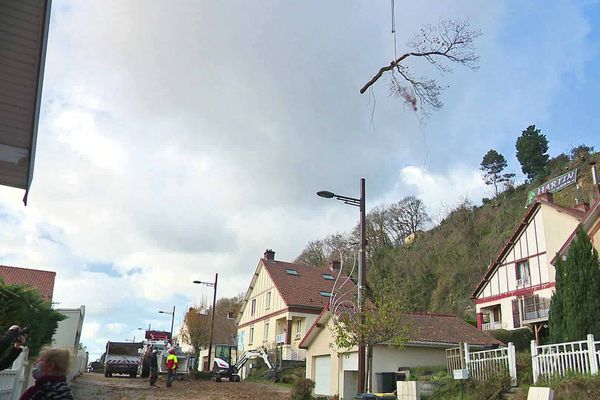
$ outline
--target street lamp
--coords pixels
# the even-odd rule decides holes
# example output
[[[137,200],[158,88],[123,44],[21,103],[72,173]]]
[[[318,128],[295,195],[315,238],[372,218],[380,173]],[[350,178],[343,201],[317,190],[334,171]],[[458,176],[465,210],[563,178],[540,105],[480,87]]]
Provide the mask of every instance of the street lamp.
[[[360,254],[358,268],[358,308],[361,321],[364,325],[365,317],[363,312],[364,304],[364,298],[363,294],[366,283],[366,227],[365,204],[365,179],[361,177],[360,184],[360,198],[355,198],[339,195],[329,191],[321,191],[317,192],[318,196],[329,199],[334,198],[343,202],[346,204],[359,207],[360,215]],[[358,357],[358,393],[364,393],[365,383],[365,361],[366,356],[364,338],[359,336]]]
[[[196,280],[193,281],[193,283],[203,285],[214,288],[213,298],[212,313],[211,320],[209,337],[208,356],[208,364],[209,362],[208,370],[210,371],[211,367],[210,363],[211,363],[213,332],[214,319],[215,315],[216,301],[217,289],[218,277],[218,273],[216,273],[214,282],[207,282]]]
[[[171,342],[173,339],[173,330],[174,320],[175,310],[175,306],[173,306],[173,308],[172,312],[160,311],[158,311],[158,313],[171,315],[172,316],[171,329],[170,334],[171,332]]]

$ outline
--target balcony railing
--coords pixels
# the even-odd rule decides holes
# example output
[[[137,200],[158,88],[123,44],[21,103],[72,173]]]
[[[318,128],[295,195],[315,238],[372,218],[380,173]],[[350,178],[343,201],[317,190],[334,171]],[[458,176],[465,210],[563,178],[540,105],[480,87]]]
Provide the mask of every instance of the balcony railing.
[[[503,325],[502,321],[493,321],[495,322],[486,323],[482,324],[482,330],[486,331],[489,330],[503,329]]]
[[[285,344],[286,335],[284,334],[278,334],[280,335],[276,335],[276,344]]]
[[[549,311],[550,305],[550,299],[541,297],[530,298],[526,298],[523,303],[523,319],[524,321],[540,319],[544,318],[548,318]]]
[[[285,345],[287,346],[282,346],[282,359],[284,360],[299,361],[305,361],[306,359],[306,351],[302,349],[294,349],[289,345]]]
[[[528,286],[530,285],[530,278],[531,277],[527,276],[520,279],[517,279],[516,284],[517,288]]]

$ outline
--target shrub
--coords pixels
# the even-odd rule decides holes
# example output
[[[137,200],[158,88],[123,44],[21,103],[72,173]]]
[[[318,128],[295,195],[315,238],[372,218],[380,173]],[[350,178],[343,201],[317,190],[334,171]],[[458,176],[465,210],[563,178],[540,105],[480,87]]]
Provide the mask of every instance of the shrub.
[[[515,349],[517,352],[522,351],[526,351],[530,349],[530,342],[534,339],[532,331],[528,328],[519,328],[521,329],[510,330],[500,329],[487,331],[491,336],[501,341],[507,345],[510,341],[515,345]]]
[[[291,400],[313,400],[312,392],[315,386],[315,382],[309,379],[299,379],[294,385],[291,394]]]

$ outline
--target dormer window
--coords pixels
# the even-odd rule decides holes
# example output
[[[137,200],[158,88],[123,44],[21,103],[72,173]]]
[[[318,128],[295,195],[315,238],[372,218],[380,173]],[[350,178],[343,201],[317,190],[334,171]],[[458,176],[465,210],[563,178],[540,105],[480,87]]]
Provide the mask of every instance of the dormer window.
[[[320,291],[320,295],[324,297],[331,297],[332,293],[331,295],[331,292],[324,291]]]
[[[291,269],[286,269],[286,273],[289,275],[293,275],[297,276],[298,274],[298,272],[294,269],[293,269],[289,268]]]
[[[322,277],[326,280],[335,280],[334,276],[330,274],[322,274]]]

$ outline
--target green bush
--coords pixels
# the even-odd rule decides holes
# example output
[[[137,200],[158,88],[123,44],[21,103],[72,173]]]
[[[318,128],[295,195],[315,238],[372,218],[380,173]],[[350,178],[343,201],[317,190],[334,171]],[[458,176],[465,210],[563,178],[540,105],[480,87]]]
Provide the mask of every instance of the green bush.
[[[510,377],[505,373],[500,373],[484,381],[479,381],[469,380],[464,383],[464,400],[500,400],[504,394],[511,388],[510,383]],[[461,385],[460,381],[447,379],[445,385],[428,398],[428,400],[448,400],[461,399]]]
[[[518,376],[517,377],[517,382],[519,386],[528,385],[533,385],[533,377],[532,366],[531,353],[528,351],[525,352],[517,352],[516,357],[516,367]]]
[[[315,382],[309,379],[299,379],[294,385],[292,389],[291,396],[291,400],[313,400],[312,392],[315,386]]]
[[[517,352],[530,350],[530,343],[534,338],[532,331],[528,328],[519,328],[521,329],[510,330],[500,329],[487,331],[491,336],[501,341],[507,345],[511,341],[514,345]]]

